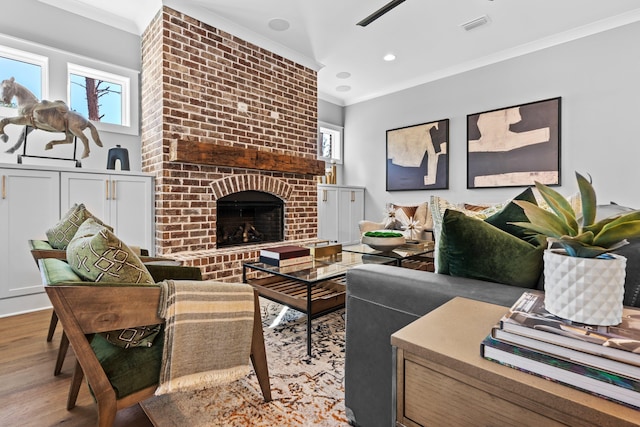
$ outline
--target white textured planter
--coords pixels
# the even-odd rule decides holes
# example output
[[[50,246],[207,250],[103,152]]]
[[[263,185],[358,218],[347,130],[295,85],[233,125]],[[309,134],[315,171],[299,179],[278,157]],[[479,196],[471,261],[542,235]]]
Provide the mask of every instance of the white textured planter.
[[[579,258],[565,255],[564,251],[546,250],[544,254],[545,308],[551,313],[562,318],[581,323],[593,325],[616,325],[621,323],[624,293],[624,286],[626,271],[626,257],[612,254],[613,259]]]

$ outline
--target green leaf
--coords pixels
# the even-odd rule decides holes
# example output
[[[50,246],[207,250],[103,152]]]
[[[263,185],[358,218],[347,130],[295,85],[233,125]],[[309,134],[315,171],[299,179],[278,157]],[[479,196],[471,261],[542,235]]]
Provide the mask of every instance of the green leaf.
[[[634,211],[604,219],[611,220],[604,225],[603,228],[610,227],[624,223],[636,221],[640,220],[640,211]]]
[[[584,244],[588,244],[589,245],[593,244],[594,238],[595,237],[593,232],[589,231],[584,231],[578,235],[570,238],[567,238],[567,240],[570,239],[578,241]]]
[[[617,217],[617,216],[613,217],[607,218],[601,220],[596,223],[586,226],[583,227],[583,231],[590,231],[594,233],[594,235],[595,235],[599,234],[604,227],[608,224],[614,221]]]
[[[602,254],[610,251],[610,249],[608,248],[601,247],[585,244],[577,240],[569,239],[559,239],[561,240],[556,240],[567,252],[570,256],[584,258],[594,258]]]
[[[576,234],[574,230],[567,225],[563,220],[551,212],[547,211],[532,203],[526,201],[513,200],[513,202],[522,208],[530,222],[517,223],[518,226],[544,234],[551,237],[560,237],[564,235],[569,235]]]
[[[588,226],[594,223],[596,215],[596,196],[592,185],[586,178],[577,172],[575,172],[581,197],[583,221],[583,226]]]
[[[593,243],[595,245],[606,247],[611,246],[623,240],[640,237],[640,221],[630,221],[630,222],[614,224],[613,222],[604,227],[600,233],[595,236]]]
[[[556,214],[558,216],[563,219],[571,231],[565,234],[571,235],[575,235],[579,233],[579,226],[576,220],[575,212],[564,196],[543,184],[535,182],[536,187],[544,199],[550,207]]]

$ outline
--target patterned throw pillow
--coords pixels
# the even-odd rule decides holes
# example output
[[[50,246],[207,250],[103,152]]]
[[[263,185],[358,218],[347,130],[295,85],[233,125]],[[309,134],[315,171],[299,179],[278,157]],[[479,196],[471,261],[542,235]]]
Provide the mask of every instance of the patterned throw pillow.
[[[46,235],[50,245],[56,249],[66,249],[69,243],[74,237],[79,227],[89,218],[93,218],[100,224],[113,231],[113,228],[104,224],[87,210],[84,204],[74,204],[71,208],[55,226],[46,231]]]
[[[432,222],[429,213],[429,208],[426,202],[418,205],[410,206],[392,205],[396,210],[396,217],[404,226],[408,225],[411,220],[416,221],[424,228],[431,228]]]
[[[67,261],[78,275],[84,279],[95,282],[108,282],[154,284],[153,278],[136,254],[128,247],[107,228],[96,223],[95,219],[89,218],[78,229],[76,235],[67,248]]]
[[[93,218],[88,218],[78,229],[75,236],[67,248],[67,261],[75,273],[85,280],[100,283],[133,283],[154,285],[154,280],[144,265],[134,252],[129,248],[106,227],[97,223]],[[160,325],[149,325],[106,332],[100,334],[109,342],[122,348],[137,347],[150,347],[160,330]]]
[[[406,206],[398,205],[391,203],[387,204],[386,208],[385,229],[406,230],[412,223],[417,225],[416,230],[431,230],[432,228],[433,222],[429,213],[429,207],[426,202],[418,205]],[[412,236],[407,235],[406,238],[412,238]]]

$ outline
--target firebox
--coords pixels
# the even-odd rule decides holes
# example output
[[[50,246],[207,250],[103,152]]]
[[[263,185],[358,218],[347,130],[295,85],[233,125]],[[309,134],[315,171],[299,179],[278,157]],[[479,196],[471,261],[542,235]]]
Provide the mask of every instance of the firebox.
[[[220,247],[282,241],[284,231],[284,204],[283,200],[269,193],[257,191],[242,191],[217,199],[217,247]]]

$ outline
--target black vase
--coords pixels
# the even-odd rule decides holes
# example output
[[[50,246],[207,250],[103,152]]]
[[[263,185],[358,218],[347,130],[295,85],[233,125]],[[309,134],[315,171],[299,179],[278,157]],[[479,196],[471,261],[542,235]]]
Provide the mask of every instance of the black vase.
[[[121,170],[130,170],[128,151],[126,148],[122,148],[119,144],[115,146],[117,147],[109,149],[108,154],[107,165],[107,169],[115,169],[116,161],[120,159]]]

